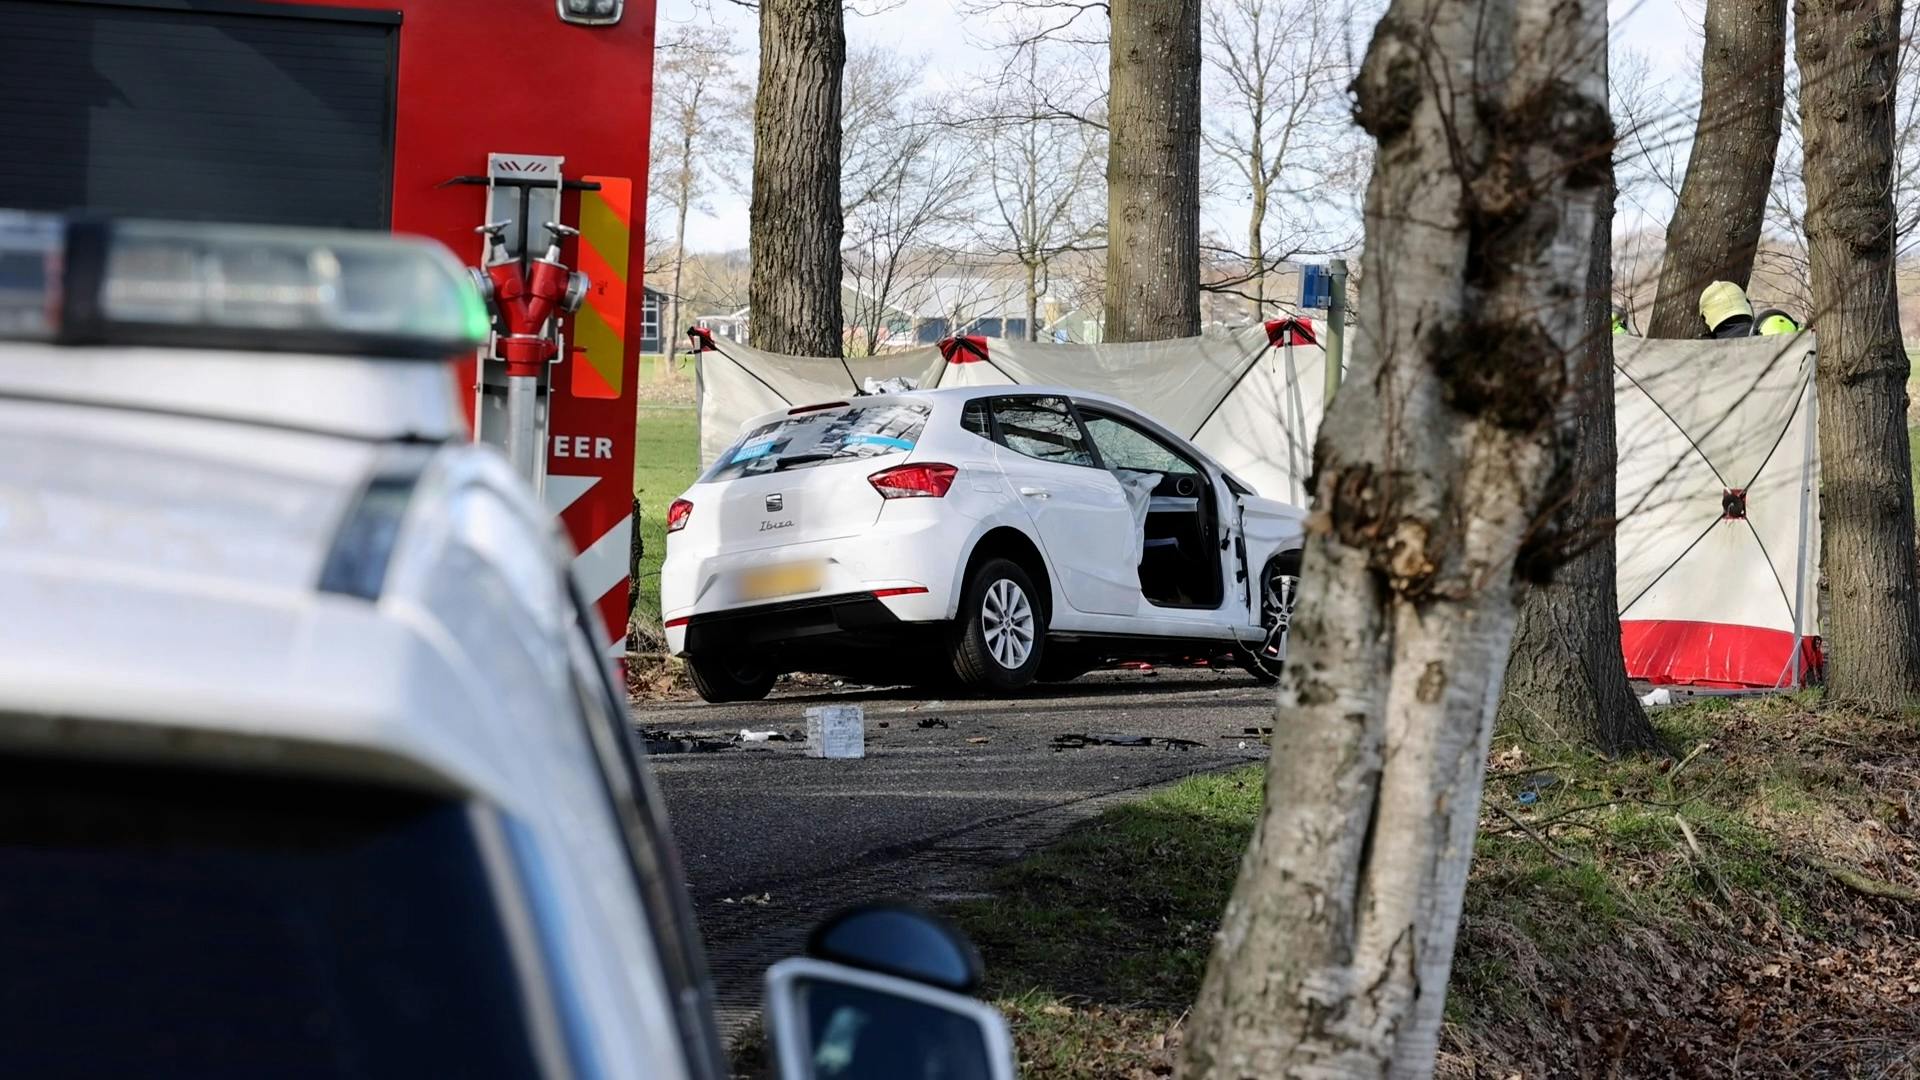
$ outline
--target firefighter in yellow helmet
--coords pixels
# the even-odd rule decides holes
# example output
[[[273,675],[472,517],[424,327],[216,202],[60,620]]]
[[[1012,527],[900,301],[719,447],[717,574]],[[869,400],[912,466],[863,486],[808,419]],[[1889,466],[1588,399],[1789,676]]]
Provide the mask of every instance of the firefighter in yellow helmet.
[[[1715,339],[1746,337],[1754,333],[1754,313],[1745,291],[1741,286],[1729,281],[1714,281],[1701,292],[1699,310],[1708,330],[1707,337]]]
[[[1777,308],[1761,312],[1756,319],[1756,334],[1761,336],[1790,335],[1799,333],[1802,328],[1797,320],[1787,313]]]

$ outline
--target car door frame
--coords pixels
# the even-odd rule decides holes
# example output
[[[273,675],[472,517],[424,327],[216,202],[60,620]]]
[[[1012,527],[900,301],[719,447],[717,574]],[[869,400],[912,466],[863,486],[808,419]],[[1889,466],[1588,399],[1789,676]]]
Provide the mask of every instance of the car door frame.
[[[1105,465],[1070,393],[1028,391],[996,394],[986,396],[991,445],[1011,488],[1032,521],[1039,547],[1053,565],[1062,598],[1075,611],[1088,616],[1137,618],[1146,602],[1138,581],[1137,565],[1124,581],[1088,573],[1084,565],[1075,561],[1073,552],[1056,552],[1047,542],[1044,528],[1028,504],[1016,475],[1008,471],[1010,464],[1019,468],[1052,467],[1067,469],[1090,469],[1111,481],[1130,530],[1133,516],[1117,479]],[[1089,465],[1047,461],[1021,453],[1006,443],[998,408],[1000,402],[1045,399],[1063,403],[1093,462]],[[1107,605],[1117,611],[1081,605],[1096,602],[1084,597],[1076,604],[1069,578],[1079,572],[1116,593]]]
[[[1132,408],[1110,400],[1088,399],[1084,407],[1128,424],[1195,466],[1214,496],[1222,595],[1219,605],[1209,608],[1147,605],[1156,618],[1212,628],[1225,637],[1241,637],[1249,627],[1259,628],[1258,596],[1255,592],[1240,493],[1224,468],[1193,443]]]

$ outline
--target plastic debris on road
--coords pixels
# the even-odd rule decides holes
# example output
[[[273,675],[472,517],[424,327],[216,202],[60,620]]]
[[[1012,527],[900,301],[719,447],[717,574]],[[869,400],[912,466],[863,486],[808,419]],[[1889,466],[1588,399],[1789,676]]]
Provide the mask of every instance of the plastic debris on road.
[[[1095,733],[1083,734],[1064,734],[1053,737],[1052,746],[1053,750],[1078,749],[1096,746],[1129,747],[1149,747],[1156,746],[1184,751],[1205,745],[1194,740],[1172,737]]]

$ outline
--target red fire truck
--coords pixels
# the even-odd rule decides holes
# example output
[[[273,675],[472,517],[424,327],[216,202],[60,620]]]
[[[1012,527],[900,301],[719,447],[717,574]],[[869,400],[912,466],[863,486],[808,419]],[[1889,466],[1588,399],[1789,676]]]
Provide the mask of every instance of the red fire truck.
[[[492,224],[499,256],[527,263],[557,240],[565,266],[583,271],[590,284],[577,312],[560,324],[561,347],[542,373],[538,394],[545,495],[580,551],[576,566],[603,616],[610,650],[619,650],[627,618],[636,367],[644,300],[640,277],[652,78],[653,0],[330,0],[325,4],[251,0],[0,0],[0,109],[8,117],[0,149],[0,207],[294,225],[390,229],[434,237],[474,264],[484,262],[493,242],[475,230]],[[459,367],[479,437],[504,443],[507,380],[492,361]]]

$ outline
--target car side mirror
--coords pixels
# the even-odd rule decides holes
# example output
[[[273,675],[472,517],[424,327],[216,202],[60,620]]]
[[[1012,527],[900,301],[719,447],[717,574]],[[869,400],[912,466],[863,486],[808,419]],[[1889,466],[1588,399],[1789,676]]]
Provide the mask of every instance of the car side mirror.
[[[764,1017],[779,1076],[784,1080],[1006,1080],[1014,1078],[1014,1058],[1009,1026],[996,1010],[968,995],[983,981],[983,966],[978,952],[964,934],[941,918],[901,905],[875,904],[851,908],[823,922],[808,939],[805,957],[783,961],[769,969]]]
[[[971,994],[983,981],[983,963],[977,950],[964,934],[942,918],[904,905],[883,903],[857,906],[838,913],[820,924],[811,934],[805,947],[805,955],[834,963],[903,978],[962,994]]]
[[[955,992],[896,976],[812,958],[793,958],[775,964],[768,972],[764,1017],[778,1077],[782,1080],[1014,1080],[1014,1057],[1009,1027],[997,1011],[984,1003]]]

